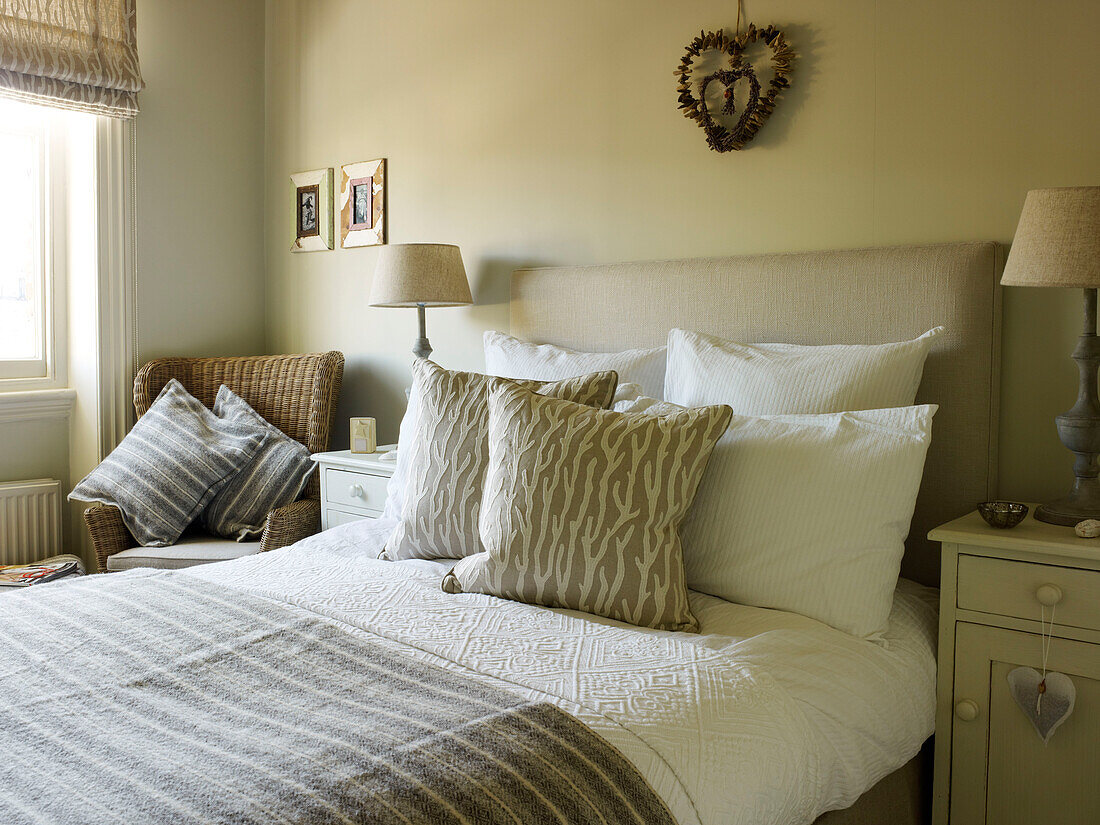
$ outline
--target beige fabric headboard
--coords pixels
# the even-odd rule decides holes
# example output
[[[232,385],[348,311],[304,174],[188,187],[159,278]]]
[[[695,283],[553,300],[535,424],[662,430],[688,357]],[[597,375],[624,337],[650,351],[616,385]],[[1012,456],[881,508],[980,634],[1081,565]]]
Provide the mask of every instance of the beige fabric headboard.
[[[903,565],[903,575],[928,584],[938,584],[939,548],[925,537],[930,528],[971,510],[977,502],[996,496],[997,425],[999,393],[1001,249],[994,243],[964,243],[928,246],[832,251],[517,270],[511,284],[511,333],[517,337],[595,352],[664,344],[669,328],[680,327],[740,341],[813,344],[890,342],[912,338],[939,324],[948,330],[937,341],[927,363],[917,401],[941,405],[933,424],[933,437]]]

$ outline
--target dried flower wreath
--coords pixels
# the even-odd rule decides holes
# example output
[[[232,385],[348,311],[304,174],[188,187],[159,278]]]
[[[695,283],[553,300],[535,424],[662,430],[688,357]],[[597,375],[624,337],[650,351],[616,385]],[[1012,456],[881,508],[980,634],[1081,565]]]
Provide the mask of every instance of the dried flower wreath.
[[[694,120],[705,132],[708,145],[715,151],[722,152],[741,149],[753,138],[774,109],[779,93],[789,87],[794,54],[781,31],[771,25],[761,30],[749,23],[747,30],[729,38],[721,29],[715,32],[703,32],[691,42],[675,73],[678,79],[679,107],[687,118]],[[748,99],[736,123],[731,128],[716,121],[708,109],[705,98],[708,85],[715,81],[725,88],[721,115],[732,116],[737,114],[734,97],[734,87],[741,79],[748,82]],[[704,77],[699,83],[698,99],[692,92],[692,64],[701,54],[712,49],[729,55],[729,69],[720,69]],[[752,64],[743,58],[747,47],[759,41],[771,48],[771,65],[774,72],[766,93],[761,94],[761,85]]]

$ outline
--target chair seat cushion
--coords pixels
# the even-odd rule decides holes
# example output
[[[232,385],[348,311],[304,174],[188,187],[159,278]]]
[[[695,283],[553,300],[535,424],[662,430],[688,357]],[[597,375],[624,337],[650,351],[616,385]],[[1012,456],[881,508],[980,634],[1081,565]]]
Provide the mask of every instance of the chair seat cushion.
[[[260,541],[241,542],[199,534],[193,534],[182,537],[178,543],[165,547],[141,546],[131,548],[107,557],[107,570],[111,572],[139,568],[180,569],[197,565],[228,560],[260,552]]]

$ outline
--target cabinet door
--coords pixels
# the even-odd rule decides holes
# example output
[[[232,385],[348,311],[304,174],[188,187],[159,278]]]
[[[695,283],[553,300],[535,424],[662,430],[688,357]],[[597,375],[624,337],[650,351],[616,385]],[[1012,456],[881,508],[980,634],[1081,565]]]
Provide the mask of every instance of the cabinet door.
[[[956,713],[953,718],[950,804],[952,825],[1034,825],[1082,825],[1100,822],[1100,655],[1100,646],[1054,638],[1050,646],[1048,670],[1066,673],[1076,687],[1076,708],[1045,745],[1012,697],[1006,675],[1017,666],[1030,666],[1041,672],[1041,637],[1032,634],[959,622],[956,633],[954,700]],[[972,701],[978,714],[967,722],[958,714],[959,704]]]

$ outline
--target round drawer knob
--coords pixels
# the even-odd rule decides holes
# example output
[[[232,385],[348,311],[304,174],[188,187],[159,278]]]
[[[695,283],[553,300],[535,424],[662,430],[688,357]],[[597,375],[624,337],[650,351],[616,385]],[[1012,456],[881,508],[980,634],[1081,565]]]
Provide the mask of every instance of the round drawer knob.
[[[1037,588],[1035,595],[1039,603],[1047,607],[1051,607],[1059,603],[1063,597],[1063,592],[1059,586],[1052,584],[1044,584]]]
[[[348,489],[348,495],[353,498],[360,498],[364,497],[364,492],[362,486],[358,484],[351,484]]]
[[[973,700],[965,699],[957,703],[955,708],[955,712],[958,718],[967,722],[972,721],[977,718],[979,711],[978,705]]]

